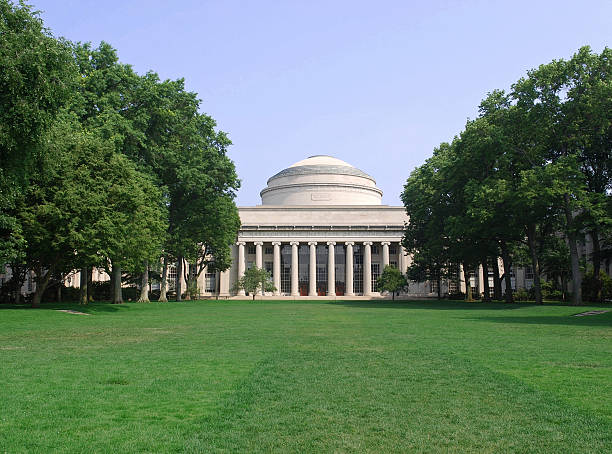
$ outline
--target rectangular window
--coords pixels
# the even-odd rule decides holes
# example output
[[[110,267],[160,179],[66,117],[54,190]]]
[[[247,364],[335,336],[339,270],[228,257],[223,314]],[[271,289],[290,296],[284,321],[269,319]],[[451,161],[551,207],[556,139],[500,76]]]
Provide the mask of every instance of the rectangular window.
[[[389,247],[389,253],[390,255],[394,255],[398,253],[397,250],[397,246],[392,245],[390,246]]]
[[[456,265],[450,265],[449,275],[448,288],[450,294],[455,294],[459,292],[459,267]]]
[[[377,255],[379,254],[379,250],[378,245],[372,245],[371,247],[371,251],[373,255]]]
[[[33,278],[31,274],[29,273],[28,272],[27,279],[27,290],[28,292],[32,292],[33,290]]]
[[[216,290],[216,273],[205,273],[205,291],[210,293],[214,293]]]
[[[265,262],[264,263],[264,269],[271,274],[273,273],[273,262],[267,261]]]
[[[272,255],[273,253],[273,247],[269,246],[266,246],[264,249],[264,254],[268,255]]]
[[[281,246],[281,287],[280,291],[286,294],[291,292],[291,263],[292,247],[287,245]]]
[[[167,278],[168,290],[170,291],[174,291],[176,287],[177,269],[176,265],[169,265],[168,268],[168,274]]]
[[[247,264],[247,269],[251,269],[255,264],[256,263],[252,261],[248,261]]]
[[[525,279],[528,280],[533,280],[534,278],[534,274],[533,270],[531,266],[527,266],[525,269]]]
[[[397,265],[397,261],[393,261],[392,259],[389,263],[390,266],[395,268],[399,267]]]
[[[437,280],[431,280],[429,281],[430,293],[434,293],[437,294],[438,292],[439,287],[438,282]]]
[[[247,246],[248,252],[247,250],[248,254],[255,254],[256,252],[256,246],[254,244],[250,244]]]
[[[380,264],[378,263],[372,263],[371,266],[371,287],[372,291],[378,291],[377,285],[377,281],[380,276]]]

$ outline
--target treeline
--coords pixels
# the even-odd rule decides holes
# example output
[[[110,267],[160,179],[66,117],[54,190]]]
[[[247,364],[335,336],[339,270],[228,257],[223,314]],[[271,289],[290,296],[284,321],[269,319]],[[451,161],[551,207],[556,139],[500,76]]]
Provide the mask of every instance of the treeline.
[[[480,103],[478,118],[468,121],[463,131],[450,143],[442,143],[425,163],[413,171],[405,184],[402,199],[410,219],[402,244],[415,256],[409,275],[415,280],[440,280],[459,264],[463,265],[470,299],[468,272],[482,265],[484,270],[484,297],[489,297],[488,270],[494,272],[494,298],[501,299],[504,280],[506,301],[513,301],[510,274],[513,264],[530,265],[534,274],[534,296],[538,304],[542,302],[542,275],[546,276],[549,285],[567,294],[570,280],[573,304],[580,304],[584,298],[601,301],[610,284],[600,265],[612,250],[612,51],[606,47],[600,55],[583,46],[570,60],[553,61],[529,72],[514,84],[509,92],[495,90]],[[594,250],[588,261],[580,261],[579,246],[588,237]],[[497,257],[502,257],[505,274],[500,276]]]
[[[191,270],[178,269],[191,287],[206,266],[211,270],[224,270],[230,266],[230,247],[240,226],[234,199],[239,185],[233,162],[225,155],[230,142],[225,133],[218,131],[213,118],[199,112],[200,102],[196,94],[185,90],[183,79],[162,81],[153,71],[140,76],[128,65],[119,62],[116,51],[103,41],[96,49],[88,43],[73,43],[54,37],[30,7],[5,0],[0,1],[0,263],[8,263],[13,273],[11,281],[3,286],[4,293],[18,295],[27,272],[35,272],[36,291],[31,304],[38,306],[46,289],[55,285],[61,287],[67,274],[76,269],[81,271],[81,302],[87,302],[87,287],[93,267],[104,269],[111,275],[113,303],[122,303],[121,282],[127,275],[140,277],[141,301],[148,301],[149,270],[157,271],[165,282],[168,263],[185,259],[193,264]],[[160,298],[165,300],[165,283]]]

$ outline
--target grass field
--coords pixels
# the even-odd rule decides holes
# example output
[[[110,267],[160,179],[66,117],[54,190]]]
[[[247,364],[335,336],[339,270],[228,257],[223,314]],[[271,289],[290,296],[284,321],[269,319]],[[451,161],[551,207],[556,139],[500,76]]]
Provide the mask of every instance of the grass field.
[[[97,303],[83,309],[92,316],[75,315],[48,309],[0,309],[0,452],[376,452],[612,452],[612,312],[585,318],[571,315],[590,308],[560,306],[496,305],[443,302],[365,303],[335,302],[199,302],[110,305]]]

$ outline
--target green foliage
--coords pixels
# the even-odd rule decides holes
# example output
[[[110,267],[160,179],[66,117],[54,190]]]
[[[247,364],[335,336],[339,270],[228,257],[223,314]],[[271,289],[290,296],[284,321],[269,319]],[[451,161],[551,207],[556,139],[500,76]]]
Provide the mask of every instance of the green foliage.
[[[255,298],[255,294],[260,290],[266,292],[275,291],[276,289],[272,282],[272,278],[269,272],[264,269],[253,266],[245,271],[244,275],[234,284],[234,292],[241,289],[244,290],[253,296],[253,301]]]
[[[393,266],[387,265],[384,269],[377,281],[377,287],[379,291],[387,291],[392,292],[393,300],[395,297],[395,293],[402,290],[407,287],[408,283],[405,276],[401,272],[400,270]]]
[[[583,295],[586,301],[598,301],[599,299],[608,300],[612,299],[612,279],[602,270],[601,270],[597,279],[595,276],[593,267],[589,267],[585,275],[582,283],[583,287]]]
[[[6,0],[0,0],[0,264],[17,259],[26,241],[15,213],[15,202],[25,187],[34,160],[41,152],[44,135],[53,122],[57,114],[69,98],[73,89],[75,70],[67,43],[56,39],[44,27],[37,13],[23,3],[16,4]]]
[[[478,118],[468,121],[464,131],[450,143],[442,143],[424,164],[412,172],[406,183],[402,197],[410,222],[406,227],[403,244],[416,257],[411,277],[438,279],[447,263],[461,263],[470,268],[502,253],[507,267],[513,262],[532,266],[534,273],[534,295],[537,302],[543,302],[539,275],[544,271],[564,282],[571,276],[574,288],[580,289],[581,274],[576,242],[584,232],[593,237],[593,261],[598,264],[603,254],[599,239],[608,237],[612,222],[611,214],[612,164],[612,51],[606,47],[600,55],[584,46],[569,60],[554,61],[529,72],[514,84],[509,94],[499,90],[493,91],[482,101]],[[527,247],[526,254],[512,256],[511,251],[521,251],[521,244]],[[573,295],[576,305],[581,301],[580,290]],[[565,239],[555,238],[557,232],[564,234]],[[567,242],[565,250],[560,241]]]

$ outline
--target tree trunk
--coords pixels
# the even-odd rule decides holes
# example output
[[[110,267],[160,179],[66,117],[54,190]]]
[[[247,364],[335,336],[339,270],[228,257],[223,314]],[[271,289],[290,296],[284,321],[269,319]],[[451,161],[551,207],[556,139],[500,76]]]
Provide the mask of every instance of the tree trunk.
[[[600,278],[601,262],[601,249],[598,229],[595,228],[590,232],[592,240],[593,250],[592,256],[594,281],[597,287],[596,290],[596,302],[603,302],[602,283]]]
[[[469,271],[469,267],[466,263],[463,266],[464,277],[466,289],[466,301],[471,302],[473,301],[473,297],[472,290],[470,283]]]
[[[183,257],[179,255],[177,264],[176,283],[175,287],[176,289],[176,301],[180,302],[181,300],[182,302],[182,289],[181,284],[183,269]]]
[[[161,281],[160,288],[160,296],[158,300],[160,302],[167,302],[167,279],[168,263],[168,259],[167,255],[164,255],[163,260],[163,265]]]
[[[89,302],[93,302],[93,284],[92,286],[93,280],[93,273],[94,267],[90,267],[88,270],[88,276],[87,297],[87,301]]]
[[[392,293],[392,299],[394,302],[395,296],[395,289]]]
[[[490,295],[490,288],[488,276],[488,267],[487,258],[483,257],[481,261],[483,272],[483,301],[488,302],[492,301],[491,300]]]
[[[498,257],[494,257],[492,265],[493,270],[494,290],[494,299],[498,301],[502,299],[501,282],[500,276],[499,274],[499,270]]]
[[[144,268],[141,279],[141,283],[140,296],[138,302],[146,303],[150,303],[148,292],[148,287],[149,273],[148,262],[146,259],[144,262]]]
[[[536,242],[536,227],[535,223],[532,223],[527,226],[527,234],[531,260],[534,277],[534,285],[536,304],[543,304],[541,289],[539,264],[537,255]]]
[[[56,298],[58,303],[61,303],[62,301],[62,289],[64,281],[63,282],[63,277],[60,276],[60,281],[59,279],[58,285],[56,291]]]
[[[121,287],[122,279],[122,273],[120,264],[116,262],[112,262],[113,286],[113,293],[112,304],[121,304],[124,302],[122,296],[122,285]]]
[[[574,305],[578,305],[582,304],[582,278],[579,264],[579,260],[577,246],[577,236],[573,227],[573,217],[570,204],[570,197],[567,192],[564,196],[565,205],[564,206],[566,221],[567,235],[567,240],[570,252],[571,263],[572,281],[573,290],[572,295],[572,302]]]
[[[83,267],[80,271],[80,279],[79,300],[79,304],[84,305],[88,304],[88,281],[89,283],[88,274],[88,267]]]
[[[43,277],[42,272],[42,267],[39,267],[36,272],[36,289],[34,293],[31,306],[34,308],[39,308],[41,303],[42,297],[45,290],[46,289],[52,273],[51,269],[47,271]]]
[[[438,275],[437,280],[437,296],[438,300],[440,300],[442,299],[441,292],[441,277],[442,276]]]
[[[502,258],[504,269],[505,293],[505,301],[508,303],[514,303],[513,294],[511,280],[511,275],[512,265],[511,260],[506,242],[502,241],[500,244],[502,253]]]

